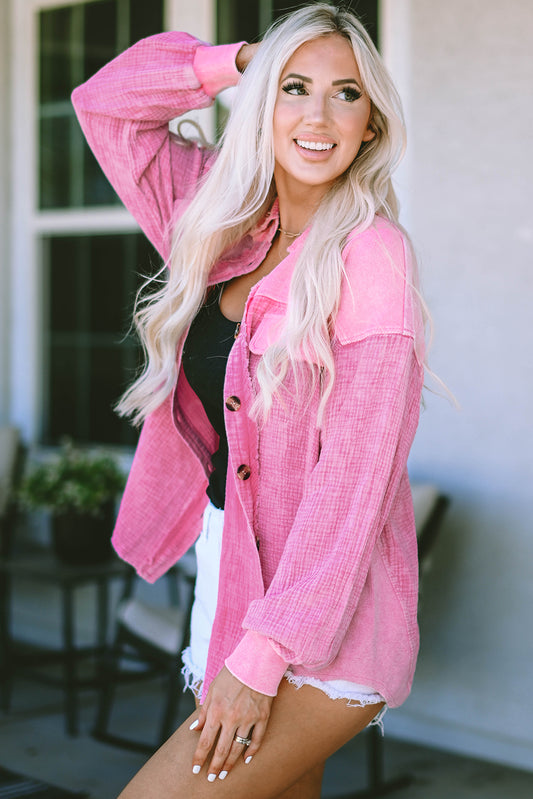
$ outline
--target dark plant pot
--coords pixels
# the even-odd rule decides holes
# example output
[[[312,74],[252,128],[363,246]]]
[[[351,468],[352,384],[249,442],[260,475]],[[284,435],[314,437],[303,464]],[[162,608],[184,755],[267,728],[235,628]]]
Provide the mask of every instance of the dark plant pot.
[[[114,520],[114,502],[109,502],[104,505],[97,516],[90,515],[74,511],[69,511],[59,514],[54,514],[52,518],[52,541],[54,553],[59,560],[70,565],[95,565],[104,563],[110,559],[112,553],[111,538]]]

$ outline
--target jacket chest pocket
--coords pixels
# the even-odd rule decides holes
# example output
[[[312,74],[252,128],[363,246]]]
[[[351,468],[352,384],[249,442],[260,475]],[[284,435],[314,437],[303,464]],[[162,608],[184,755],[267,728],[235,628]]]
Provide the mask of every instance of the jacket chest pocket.
[[[266,350],[270,346],[278,340],[284,323],[284,315],[270,312],[263,315],[250,339],[249,346],[251,353],[261,356]]]
[[[258,356],[262,356],[267,348],[278,341],[282,330],[285,319],[283,314],[269,312],[262,317],[257,327],[250,338],[249,349],[252,354]],[[311,363],[316,366],[320,366],[320,359],[316,353],[311,354],[309,348],[302,348],[297,356],[297,360],[303,362]]]

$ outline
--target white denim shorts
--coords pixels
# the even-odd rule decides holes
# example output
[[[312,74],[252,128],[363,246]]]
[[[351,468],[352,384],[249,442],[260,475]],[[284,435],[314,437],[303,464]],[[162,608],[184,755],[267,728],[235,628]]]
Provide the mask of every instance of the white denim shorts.
[[[208,650],[217,603],[224,511],[209,503],[204,513],[202,531],[196,543],[197,572],[194,601],[192,610],[190,644],[182,653],[182,657],[184,665],[182,671],[187,686],[198,696],[205,675]],[[370,687],[343,680],[324,681],[314,678],[294,675],[289,667],[284,676],[289,682],[299,688],[304,684],[308,684],[323,691],[332,699],[345,698],[349,706],[363,706],[384,702],[383,697]],[[381,724],[383,716],[386,710],[386,704],[370,724]]]

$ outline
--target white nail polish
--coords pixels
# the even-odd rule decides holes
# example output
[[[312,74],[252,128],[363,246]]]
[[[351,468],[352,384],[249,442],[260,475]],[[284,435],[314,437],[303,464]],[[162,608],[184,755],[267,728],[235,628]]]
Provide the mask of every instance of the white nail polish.
[[[212,773],[208,775],[208,778],[207,778],[209,782],[214,782],[217,776],[216,774]]]
[[[220,772],[219,777],[221,780],[225,779],[228,773],[228,772],[224,770],[225,771]]]
[[[189,730],[193,730],[198,726],[199,722],[199,720],[197,719],[189,726]]]
[[[194,765],[192,770],[193,772],[193,774],[197,774],[200,772],[201,768],[201,766],[199,765]]]
[[[245,764],[249,764],[251,761],[253,756],[249,755],[245,760]]]

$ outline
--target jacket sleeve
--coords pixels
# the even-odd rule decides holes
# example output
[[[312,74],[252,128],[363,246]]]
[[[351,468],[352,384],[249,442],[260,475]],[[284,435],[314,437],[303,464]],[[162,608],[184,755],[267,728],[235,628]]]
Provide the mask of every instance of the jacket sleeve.
[[[176,210],[176,204],[190,195],[209,162],[212,152],[171,134],[168,125],[170,120],[190,110],[210,106],[218,91],[237,83],[239,76],[234,59],[242,43],[212,47],[205,45],[186,33],[170,32],[149,37],[138,42],[105,66],[84,84],[73,90],[72,99],[80,124],[89,144],[109,181],[148,237],[165,259],[169,253],[169,225]]]
[[[374,547],[387,521],[406,463],[418,421],[423,374],[411,336],[396,333],[373,335],[354,343],[336,346],[336,380],[325,413],[319,459],[312,472],[273,580],[264,597],[251,603],[243,624],[247,632],[226,663],[230,671],[245,684],[263,693],[274,695],[287,666],[299,664],[316,671],[327,666],[336,656],[354,614],[366,580]]]

